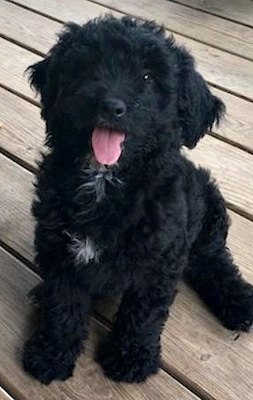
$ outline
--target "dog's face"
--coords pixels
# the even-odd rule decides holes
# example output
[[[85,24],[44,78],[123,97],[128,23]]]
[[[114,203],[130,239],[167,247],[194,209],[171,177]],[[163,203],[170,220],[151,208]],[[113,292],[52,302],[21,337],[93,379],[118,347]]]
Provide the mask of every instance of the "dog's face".
[[[61,35],[58,42],[44,60],[31,67],[31,84],[41,93],[42,115],[47,122],[48,144],[52,147],[62,148],[78,156],[93,154],[99,164],[107,165],[136,163],[152,157],[168,148],[178,149],[182,144],[193,147],[206,130],[211,129],[213,122],[218,121],[223,108],[222,102],[211,94],[203,80],[194,69],[193,60],[185,50],[177,47],[172,39],[165,37],[164,30],[149,22],[143,22],[126,18],[119,20],[112,17],[107,17],[102,19],[94,20],[83,26],[69,24]]]

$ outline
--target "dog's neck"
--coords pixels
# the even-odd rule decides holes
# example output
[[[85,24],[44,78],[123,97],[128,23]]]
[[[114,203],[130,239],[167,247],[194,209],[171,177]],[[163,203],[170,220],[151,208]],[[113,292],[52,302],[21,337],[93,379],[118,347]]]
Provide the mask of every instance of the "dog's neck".
[[[114,166],[113,168],[102,165],[96,162],[96,160],[92,157],[85,162],[81,169],[81,180],[82,182],[78,188],[78,193],[82,192],[88,195],[92,195],[96,203],[100,203],[104,199],[106,195],[106,191],[107,187],[117,186],[122,188],[123,182],[117,176],[117,166]]]

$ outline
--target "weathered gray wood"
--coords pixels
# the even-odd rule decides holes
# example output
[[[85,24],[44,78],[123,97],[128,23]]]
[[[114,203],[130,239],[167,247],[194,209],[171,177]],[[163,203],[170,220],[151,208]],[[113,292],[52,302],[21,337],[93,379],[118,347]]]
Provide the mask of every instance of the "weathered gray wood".
[[[199,71],[203,74],[206,79],[214,84],[227,89],[239,95],[253,99],[252,89],[253,83],[252,62],[249,61],[209,46],[176,34],[175,37],[178,42],[189,48],[196,59]],[[65,22],[71,20],[75,22],[84,22],[92,16],[98,16],[105,13],[108,9],[85,0],[76,0],[70,11],[68,0],[50,0],[36,1],[36,3],[32,0],[19,0],[19,2],[36,10],[42,11],[48,15],[53,16]],[[144,7],[140,2],[136,2],[133,9],[131,9],[135,16],[153,19],[158,17]],[[128,2],[125,2],[124,12],[128,13]],[[118,8],[124,2],[116,1]],[[93,11],[89,12],[91,6]]]

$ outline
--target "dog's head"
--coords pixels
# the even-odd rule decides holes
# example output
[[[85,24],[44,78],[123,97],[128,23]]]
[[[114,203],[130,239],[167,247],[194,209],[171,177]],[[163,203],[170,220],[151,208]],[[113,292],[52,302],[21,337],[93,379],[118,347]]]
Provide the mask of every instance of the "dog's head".
[[[44,60],[30,67],[31,84],[41,94],[42,114],[47,124],[48,144],[79,156],[83,154],[93,153],[100,164],[112,165],[117,162],[130,163],[147,159],[169,148],[179,149],[182,144],[192,148],[211,126],[219,120],[224,108],[222,101],[211,94],[202,77],[195,71],[193,59],[184,48],[176,46],[173,39],[166,37],[164,29],[151,22],[145,22],[125,17],[121,19],[107,17],[91,21],[84,25],[68,24],[60,35],[58,42],[51,50]]]

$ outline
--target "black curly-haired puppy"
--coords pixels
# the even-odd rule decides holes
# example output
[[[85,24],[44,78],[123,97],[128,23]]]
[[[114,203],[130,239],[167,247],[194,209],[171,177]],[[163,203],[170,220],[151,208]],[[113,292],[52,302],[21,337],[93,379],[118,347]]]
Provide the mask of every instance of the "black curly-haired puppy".
[[[31,294],[41,305],[41,324],[25,346],[23,356],[24,368],[42,382],[48,383],[54,379],[64,380],[72,375],[75,362],[83,349],[83,341],[87,333],[91,302],[94,296],[115,293],[124,293],[111,334],[104,344],[98,347],[97,357],[107,376],[117,381],[138,382],[157,372],[160,360],[160,335],[174,297],[179,278],[183,275],[211,310],[228,329],[248,331],[253,323],[253,287],[242,279],[226,246],[228,220],[224,200],[208,172],[202,168],[198,169],[181,154],[182,145],[193,148],[201,137],[219,120],[224,110],[222,101],[211,94],[201,76],[195,71],[193,59],[184,48],[176,46],[172,38],[167,38],[163,29],[153,23],[127,18],[117,19],[109,16],[91,21],[84,25],[68,24],[55,45],[44,60],[31,67],[31,83],[41,95],[42,116],[46,122],[48,152],[40,165],[37,186],[37,197],[32,210],[37,221],[35,245],[37,254],[36,259],[44,281]]]

